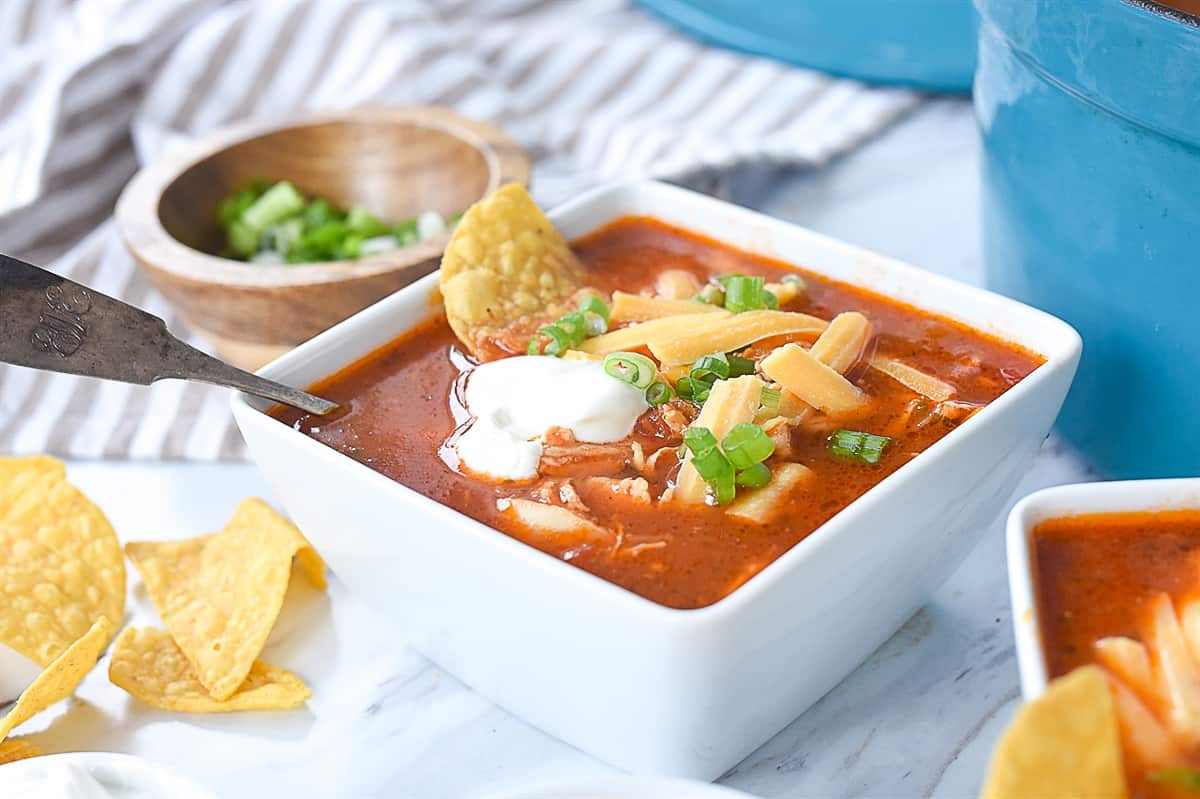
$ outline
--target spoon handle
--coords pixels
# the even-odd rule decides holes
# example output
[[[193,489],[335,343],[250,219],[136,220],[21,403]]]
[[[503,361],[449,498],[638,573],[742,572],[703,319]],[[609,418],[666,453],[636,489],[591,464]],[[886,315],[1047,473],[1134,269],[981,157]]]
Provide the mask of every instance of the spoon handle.
[[[161,318],[28,263],[0,254],[0,362],[38,369],[144,385],[168,378],[200,381],[236,389],[321,415],[331,412],[337,404],[233,367],[171,336]]]

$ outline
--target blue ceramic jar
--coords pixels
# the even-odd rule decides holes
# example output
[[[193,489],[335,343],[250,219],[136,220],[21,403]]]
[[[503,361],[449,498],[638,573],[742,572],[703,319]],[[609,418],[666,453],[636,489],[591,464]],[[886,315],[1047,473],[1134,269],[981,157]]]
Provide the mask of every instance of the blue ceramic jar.
[[[640,0],[641,4],[703,39],[744,51],[871,82],[901,84],[942,91],[968,91],[975,62],[975,14],[968,0]]]
[[[1072,322],[1084,338],[1083,360],[1060,421],[1060,429],[1103,473],[1120,478],[1200,475],[1200,305],[1196,294],[1200,278],[1200,27],[1190,18],[1123,0],[975,0],[982,17],[975,103],[983,137],[983,208],[986,269],[990,286]]]

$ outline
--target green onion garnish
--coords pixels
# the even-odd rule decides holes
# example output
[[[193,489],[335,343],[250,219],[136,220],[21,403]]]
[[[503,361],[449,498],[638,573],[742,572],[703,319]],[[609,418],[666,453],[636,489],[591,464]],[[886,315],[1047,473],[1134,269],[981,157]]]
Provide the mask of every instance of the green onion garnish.
[[[778,310],[780,304],[777,296],[773,292],[764,289],[762,295],[765,307],[771,310]]]
[[[579,311],[574,311],[564,315],[557,320],[556,325],[566,333],[570,342],[570,347],[575,347],[582,343],[587,337],[587,328],[586,319],[583,313]]]
[[[723,307],[725,300],[725,293],[720,287],[712,284],[708,284],[697,294],[691,299],[701,302],[719,307]]]
[[[282,180],[271,187],[241,214],[240,221],[253,230],[260,233],[270,226],[302,211],[305,206],[305,199],[292,184]]]
[[[737,473],[736,484],[748,488],[760,488],[768,484],[772,476],[771,469],[761,462]]]
[[[530,339],[527,345],[526,354],[532,356],[537,356],[542,354],[542,343],[539,337],[533,335]]]
[[[593,295],[589,295],[580,302],[579,311],[585,318],[585,328],[588,336],[597,336],[605,333],[609,330],[610,309],[604,301]]]
[[[762,309],[768,306],[765,298],[764,279],[760,276],[751,277],[743,275],[730,275],[724,280],[725,292],[725,308],[734,313]]]
[[[717,353],[710,355],[705,355],[695,362],[689,375],[693,381],[698,381],[710,383],[717,379],[725,379],[730,377],[730,363],[725,353]]]
[[[673,398],[674,394],[669,384],[664,381],[659,380],[650,384],[646,390],[645,397],[648,404],[655,408],[669,401]]]
[[[735,377],[754,374],[756,370],[756,362],[752,359],[742,357],[735,355],[728,355],[727,359],[730,377]]]
[[[727,434],[721,444],[723,450],[734,467],[740,470],[744,470],[764,461],[773,454],[775,447],[774,441],[759,426],[752,423],[739,423]]]
[[[1149,772],[1148,777],[1151,782],[1183,788],[1192,791],[1200,791],[1200,772],[1186,767],[1173,767]]]
[[[760,401],[760,405],[764,408],[773,410],[779,408],[782,397],[782,391],[765,387],[761,390]]]
[[[695,455],[702,455],[719,446],[717,440],[710,430],[704,427],[692,426],[687,429],[683,438],[683,444]]]
[[[676,381],[675,390],[678,396],[685,399],[691,399],[693,395],[693,383],[690,378],[685,376]]]
[[[571,338],[567,332],[556,324],[540,327],[539,332],[554,339],[545,347],[544,352],[546,355],[558,356],[571,347]]]
[[[657,368],[653,361],[647,357],[638,353],[618,352],[606,355],[603,365],[605,373],[620,380],[640,389],[647,389],[655,379],[657,372]]]
[[[874,465],[879,462],[884,448],[892,439],[888,437],[863,432],[839,429],[830,436],[828,450],[831,455],[857,461],[864,464]]]
[[[607,323],[610,319],[610,310],[608,305],[598,297],[592,295],[588,295],[580,302],[578,310],[585,313],[593,313],[600,317]]]

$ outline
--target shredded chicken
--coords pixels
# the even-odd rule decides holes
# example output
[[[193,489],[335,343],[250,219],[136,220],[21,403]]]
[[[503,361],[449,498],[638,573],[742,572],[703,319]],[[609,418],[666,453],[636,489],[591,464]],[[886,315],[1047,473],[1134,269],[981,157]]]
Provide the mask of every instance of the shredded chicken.
[[[530,493],[530,498],[542,503],[552,505],[560,505],[580,514],[586,515],[590,514],[590,510],[580,497],[570,480],[561,481],[547,481],[543,483]]]
[[[638,504],[648,505],[652,502],[648,482],[642,477],[618,479],[614,478],[597,476],[588,478],[587,483],[588,488],[605,491],[614,496],[626,497]]]
[[[664,548],[668,545],[666,541],[655,541],[653,542],[640,543],[630,547],[624,551],[630,555],[635,557],[645,551],[655,550]]]
[[[646,458],[644,468],[640,470],[643,474],[660,481],[665,480],[668,475],[679,463],[679,454],[676,446],[664,446],[656,451]]]
[[[680,443],[687,428],[695,418],[697,413],[695,406],[688,402],[676,399],[643,413],[635,423],[635,430],[639,435],[656,437],[668,444],[676,446]]]
[[[795,455],[791,432],[793,428],[793,424],[787,421],[776,425],[768,431],[768,435],[775,445],[774,456],[782,460],[789,461],[793,459]]]
[[[603,444],[578,442],[570,430],[559,428],[551,428],[544,437],[543,450],[538,470],[540,474],[555,476],[575,476],[593,474],[601,475],[618,473],[633,463],[635,456],[631,442],[626,441]]]

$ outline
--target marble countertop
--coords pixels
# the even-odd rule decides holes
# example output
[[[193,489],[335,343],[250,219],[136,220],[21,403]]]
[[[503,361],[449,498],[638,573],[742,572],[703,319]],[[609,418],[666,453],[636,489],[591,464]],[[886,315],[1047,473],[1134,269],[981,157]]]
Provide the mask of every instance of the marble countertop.
[[[33,741],[48,751],[98,749],[138,753],[185,772],[227,799],[271,797],[471,797],[528,783],[610,774],[612,769],[503,712],[387,634],[387,624],[355,601],[335,578],[326,596],[303,588],[289,603],[263,658],[300,673],[314,690],[306,710],[203,716],[167,714],[142,706],[108,683],[104,664],[87,678],[77,697],[31,725]],[[1002,519],[998,518],[975,551],[930,603],[841,685],[725,776],[723,783],[763,797],[930,797],[964,799],[975,796],[992,744],[1016,706],[1018,681],[1008,607]],[[726,182],[725,190],[736,201],[972,283],[981,279],[977,200],[977,133],[967,100],[933,100],[875,141],[824,169],[813,171],[750,170]],[[189,537],[219,527],[244,495],[271,495],[252,465],[70,463],[70,477],[106,509],[124,540]],[[1018,491],[1019,495],[1047,485],[1089,479],[1090,472],[1052,438]],[[151,618],[150,603],[131,569],[131,602],[137,622]]]

